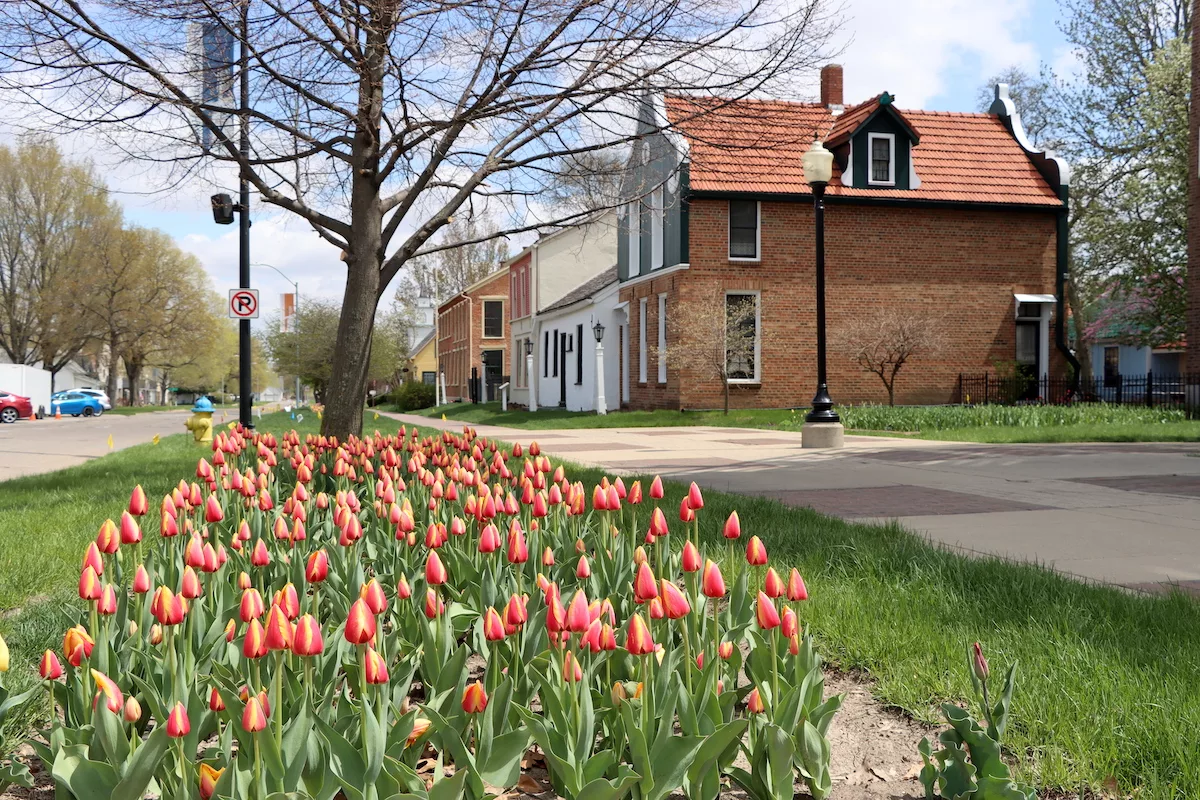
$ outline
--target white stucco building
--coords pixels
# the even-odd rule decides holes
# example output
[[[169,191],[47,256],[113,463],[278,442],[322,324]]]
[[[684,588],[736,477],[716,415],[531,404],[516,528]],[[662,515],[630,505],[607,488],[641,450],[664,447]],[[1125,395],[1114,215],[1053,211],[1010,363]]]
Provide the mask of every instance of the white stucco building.
[[[551,386],[552,382],[543,387],[544,380],[557,379],[549,405],[557,405],[560,398],[564,332],[577,337],[578,319],[570,331],[564,330],[565,322],[558,321],[559,328],[549,329],[543,326],[542,313],[582,286],[613,267],[617,259],[617,232],[616,213],[610,210],[599,213],[580,224],[545,235],[506,262],[510,279],[509,310],[512,363],[510,399],[516,405],[529,406],[532,398],[539,406],[544,404],[537,392]],[[532,373],[526,355],[527,343],[532,349]],[[589,326],[585,332],[590,342],[588,353],[595,346]],[[612,369],[616,369],[616,345],[611,348]],[[609,407],[616,407],[613,399],[609,399]]]
[[[558,341],[558,360],[543,359],[537,371],[536,397],[539,407],[558,407],[573,411],[592,411],[596,409],[596,341],[593,328],[598,321],[603,327],[603,384],[607,410],[619,407],[618,360],[618,324],[615,312],[618,299],[617,271],[615,264],[537,314],[544,340]]]

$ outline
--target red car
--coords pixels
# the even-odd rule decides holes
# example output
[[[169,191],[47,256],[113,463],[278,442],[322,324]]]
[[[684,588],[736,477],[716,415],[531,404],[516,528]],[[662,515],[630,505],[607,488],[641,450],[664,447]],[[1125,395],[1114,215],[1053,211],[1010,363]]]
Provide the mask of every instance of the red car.
[[[0,390],[0,423],[13,423],[19,419],[31,417],[33,412],[32,405],[30,398],[17,395]]]

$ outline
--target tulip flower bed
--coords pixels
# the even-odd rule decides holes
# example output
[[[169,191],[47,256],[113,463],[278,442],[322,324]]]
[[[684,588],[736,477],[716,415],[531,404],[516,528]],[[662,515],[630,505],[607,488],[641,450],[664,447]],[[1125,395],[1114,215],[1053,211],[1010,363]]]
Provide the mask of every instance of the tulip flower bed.
[[[105,522],[83,556],[77,592],[87,611],[38,665],[42,684],[0,703],[0,713],[40,693],[54,720],[35,750],[65,797],[161,797],[482,798],[518,784],[522,760],[535,745],[556,793],[571,800],[661,799],[675,792],[711,800],[731,781],[755,800],[790,800],[798,783],[819,800],[830,793],[828,728],[841,697],[825,697],[821,660],[801,620],[807,590],[798,572],[776,573],[759,536],[743,537],[737,515],[706,520],[702,495],[695,485],[677,510],[681,525],[669,534],[661,482],[583,486],[535,449],[504,449],[470,434],[401,432],[338,443],[315,436],[220,433],[194,474],[157,503],[136,488],[119,523]],[[699,526],[722,529],[724,547],[703,544]]]

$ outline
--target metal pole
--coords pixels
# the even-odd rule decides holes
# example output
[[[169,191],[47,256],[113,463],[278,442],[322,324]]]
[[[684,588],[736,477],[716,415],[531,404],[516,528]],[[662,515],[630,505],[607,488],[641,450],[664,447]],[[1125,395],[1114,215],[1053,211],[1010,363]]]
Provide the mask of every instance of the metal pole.
[[[825,285],[824,213],[823,198],[825,184],[814,182],[812,186],[814,199],[816,246],[815,250],[817,357],[818,387],[812,403],[812,409],[806,417],[806,422],[821,423],[836,423],[840,421],[839,417],[832,409],[833,403],[827,391],[826,356]]]
[[[250,195],[247,163],[250,154],[249,137],[249,58],[248,47],[249,25],[249,0],[243,0],[241,7],[241,39],[239,51],[240,108],[239,153],[242,161],[239,178],[239,288],[250,289],[250,220],[249,211]],[[251,323],[249,319],[241,319],[239,324],[239,420],[244,427],[253,429],[252,408],[252,358]]]
[[[299,293],[298,282],[293,282],[294,288],[293,333],[296,338],[296,355],[297,361],[296,366],[295,387],[295,403],[298,407],[301,402],[301,381],[299,373],[301,361],[300,338],[298,330]]]

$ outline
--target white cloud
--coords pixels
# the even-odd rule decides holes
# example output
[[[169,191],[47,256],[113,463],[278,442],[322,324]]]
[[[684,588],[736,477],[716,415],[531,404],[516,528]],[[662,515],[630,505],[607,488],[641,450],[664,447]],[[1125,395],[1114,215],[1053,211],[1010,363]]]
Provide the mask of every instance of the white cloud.
[[[945,90],[955,70],[970,69],[979,73],[970,77],[974,85],[1013,63],[1036,72],[1039,56],[1033,43],[1022,40],[1016,33],[1031,12],[1031,0],[914,0],[905,3],[892,0],[848,0],[844,19],[845,53],[838,59],[845,67],[845,102],[858,103],[886,89],[897,97],[898,104],[906,108],[924,108],[929,100]]]

